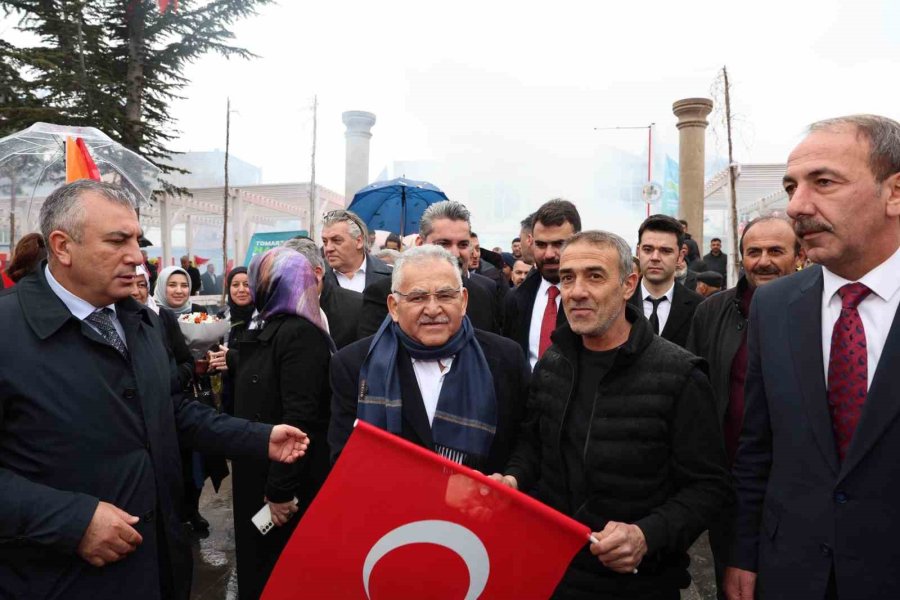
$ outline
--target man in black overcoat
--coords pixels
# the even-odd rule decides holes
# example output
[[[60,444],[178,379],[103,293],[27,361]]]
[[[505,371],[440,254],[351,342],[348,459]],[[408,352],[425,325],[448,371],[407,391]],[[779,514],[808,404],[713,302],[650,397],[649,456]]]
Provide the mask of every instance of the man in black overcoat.
[[[164,344],[162,326],[154,313],[130,297],[136,266],[143,261],[137,244],[141,229],[130,196],[112,184],[83,180],[59,188],[46,199],[41,210],[41,224],[50,259],[0,300],[0,464],[0,598],[54,598],[99,600],[127,597],[131,600],[188,599],[191,580],[191,551],[177,513],[182,491],[179,443],[211,454],[261,457],[291,463],[305,451],[307,435],[286,425],[267,426],[221,415],[197,402],[186,402],[176,390],[175,371]]]

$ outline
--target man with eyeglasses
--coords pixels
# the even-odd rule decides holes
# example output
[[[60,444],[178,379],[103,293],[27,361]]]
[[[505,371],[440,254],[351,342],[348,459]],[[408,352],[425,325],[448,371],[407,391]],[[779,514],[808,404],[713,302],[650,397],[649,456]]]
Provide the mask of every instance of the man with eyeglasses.
[[[381,260],[369,254],[368,233],[365,223],[353,212],[344,210],[335,210],[326,214],[323,221],[322,242],[325,259],[330,267],[325,275],[326,285],[338,285],[343,288],[362,293],[366,286],[376,281],[390,278],[391,268]]]
[[[464,287],[469,293],[467,314],[475,328],[500,334],[502,317],[502,298],[500,290],[494,281],[477,273],[468,273],[472,250],[470,213],[464,205],[455,201],[448,200],[430,205],[424,212],[420,220],[416,245],[432,244],[444,247],[457,261]],[[363,308],[360,320],[358,336],[362,338],[373,334],[379,329],[387,315],[387,297],[391,291],[390,280],[379,280],[367,286],[363,293]]]
[[[529,373],[523,353],[514,342],[474,327],[466,314],[470,291],[464,287],[456,256],[436,245],[421,245],[402,254],[395,265],[387,304],[390,316],[375,334],[345,347],[331,358],[332,406],[328,440],[334,461],[341,452],[357,419],[361,419],[462,464],[489,474],[504,467],[515,443],[524,411]]]

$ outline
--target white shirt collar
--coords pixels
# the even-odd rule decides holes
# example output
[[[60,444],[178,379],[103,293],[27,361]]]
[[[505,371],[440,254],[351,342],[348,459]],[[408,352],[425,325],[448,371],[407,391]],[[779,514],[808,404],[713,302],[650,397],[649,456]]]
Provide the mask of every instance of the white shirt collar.
[[[663,295],[667,298],[667,300],[670,304],[673,302],[674,288],[675,286],[674,281],[672,285]],[[646,289],[642,279],[641,284],[641,300],[646,300],[647,296],[655,297]]]
[[[900,289],[900,279],[897,275],[900,271],[900,247],[888,259],[867,273],[857,281],[865,285],[884,301],[890,300]],[[823,297],[827,299],[832,298],[842,286],[853,282],[843,278],[823,266]]]
[[[538,297],[544,297],[548,295],[548,291],[550,287],[559,287],[558,284],[554,284],[550,282],[542,277],[540,285],[537,294]]]
[[[45,268],[45,274],[48,284],[53,292],[57,295],[75,317],[82,321],[99,308],[86,301],[78,297],[62,286],[53,276],[48,265]],[[105,307],[110,308],[115,314],[115,304],[111,304]]]

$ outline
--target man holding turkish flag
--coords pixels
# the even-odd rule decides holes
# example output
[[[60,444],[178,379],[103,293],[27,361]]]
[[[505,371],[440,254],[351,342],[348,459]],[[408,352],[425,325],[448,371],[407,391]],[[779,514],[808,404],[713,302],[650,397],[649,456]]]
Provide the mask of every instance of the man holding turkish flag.
[[[544,599],[550,596],[576,551],[588,542],[589,528],[483,475],[364,422],[359,420],[337,463],[284,550],[262,596],[264,600],[304,598],[338,598],[350,600],[460,599]]]

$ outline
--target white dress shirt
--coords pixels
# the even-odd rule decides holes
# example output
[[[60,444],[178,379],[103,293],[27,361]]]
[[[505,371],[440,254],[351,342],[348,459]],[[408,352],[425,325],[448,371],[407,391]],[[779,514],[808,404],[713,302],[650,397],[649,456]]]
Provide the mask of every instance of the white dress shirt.
[[[85,321],[85,319],[97,310],[104,307],[96,307],[90,303],[74,295],[60,284],[53,276],[48,266],[45,266],[45,274],[48,284],[51,289],[60,299],[74,316],[81,321]],[[127,343],[123,328],[117,317],[115,304],[111,304],[106,307],[112,310],[111,319],[116,330],[123,343],[127,348]],[[104,335],[92,323],[88,322],[86,323],[99,334]]]
[[[351,279],[342,273],[336,270],[334,272],[339,285],[343,288],[348,289],[362,293],[365,287],[367,258],[363,256],[363,261]]]
[[[418,384],[430,425],[433,421],[445,376],[449,373],[454,357],[450,357],[439,361],[435,360],[431,361],[411,359]]]
[[[668,299],[664,302],[660,302],[657,308],[657,315],[659,323],[659,334],[661,335],[664,330],[667,320],[671,310],[674,292],[674,282],[664,295]],[[644,286],[642,280],[640,288],[643,309],[645,317],[649,319],[653,311],[653,304],[647,300],[647,296],[657,297],[653,296]]]
[[[539,350],[541,329],[544,313],[549,299],[548,292],[550,287],[558,287],[558,285],[551,283],[542,277],[540,285],[534,302],[529,331],[529,360],[532,371],[539,357]],[[561,298],[558,294],[555,302],[557,312]]]
[[[871,386],[877,367],[900,302],[900,247],[892,256],[858,280],[873,291],[857,307],[866,333],[868,386]],[[822,323],[822,332],[823,367],[827,386],[831,344],[834,326],[841,313],[842,301],[837,292],[842,286],[852,282],[833,273],[823,266]]]

